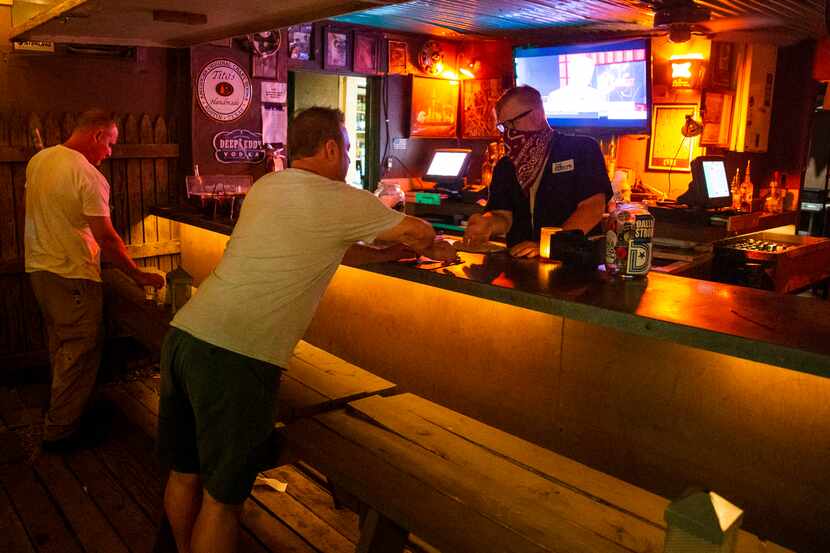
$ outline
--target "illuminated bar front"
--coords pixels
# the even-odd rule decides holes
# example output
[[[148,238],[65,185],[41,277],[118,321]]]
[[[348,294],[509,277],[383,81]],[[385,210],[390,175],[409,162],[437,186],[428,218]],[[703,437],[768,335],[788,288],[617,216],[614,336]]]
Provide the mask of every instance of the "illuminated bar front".
[[[431,271],[395,264],[339,268],[305,337],[309,342],[398,384],[400,390],[417,394],[666,497],[678,497],[689,485],[714,490],[747,511],[756,524],[796,534],[801,527],[820,528],[830,517],[830,424],[830,306],[825,302],[656,273],[644,281],[616,282],[599,273],[571,273],[557,264],[463,253],[464,264]],[[185,269],[202,279],[221,255],[227,236],[182,225],[182,262]]]

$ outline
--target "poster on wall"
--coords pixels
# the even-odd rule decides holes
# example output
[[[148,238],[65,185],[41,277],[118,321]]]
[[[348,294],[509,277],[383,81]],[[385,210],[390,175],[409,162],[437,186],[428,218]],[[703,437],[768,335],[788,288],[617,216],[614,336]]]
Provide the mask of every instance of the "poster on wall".
[[[729,147],[733,99],[733,95],[729,94],[706,91],[704,95],[702,113],[703,131],[699,142],[703,146]]]
[[[262,135],[263,142],[267,144],[286,144],[287,140],[287,128],[288,124],[287,115],[287,110],[285,104],[262,104],[261,108],[262,118],[262,126],[263,130]]]
[[[388,74],[407,74],[407,46],[406,42],[389,40],[388,43]]]
[[[215,159],[221,163],[230,164],[257,164],[262,162],[266,156],[263,146],[262,134],[245,129],[235,129],[235,130],[219,132],[214,136],[213,143],[215,154]]]
[[[331,28],[326,28],[325,33],[325,44],[324,69],[331,70],[348,69],[351,50],[350,36],[348,31]]]
[[[380,58],[380,40],[377,36],[360,33],[355,33],[354,42],[353,67],[355,72],[369,74],[376,74],[379,72]]]
[[[263,81],[261,84],[261,102],[266,103],[287,103],[287,83],[285,83],[274,81]]]
[[[251,81],[246,72],[236,63],[227,59],[216,59],[207,64],[201,71],[197,83],[197,96],[199,104],[206,115],[216,121],[225,122],[233,121],[241,117],[249,107],[252,97],[252,86]]]
[[[499,133],[495,126],[496,122],[494,107],[503,91],[501,79],[486,79],[482,80],[466,80],[462,82],[462,119],[461,124],[462,138],[499,138]]]
[[[410,130],[410,137],[439,138],[446,138],[457,137],[457,118],[459,95],[459,81],[418,77],[412,76],[412,96]]]
[[[687,115],[694,116],[697,109],[697,104],[655,104],[653,110],[653,122],[651,138],[649,142],[649,149],[647,166],[649,170],[661,170],[677,172],[690,172],[696,138],[684,136],[681,131],[685,124]]]
[[[289,49],[289,59],[294,60],[307,61],[312,59],[312,23],[306,23],[289,27],[287,32]]]

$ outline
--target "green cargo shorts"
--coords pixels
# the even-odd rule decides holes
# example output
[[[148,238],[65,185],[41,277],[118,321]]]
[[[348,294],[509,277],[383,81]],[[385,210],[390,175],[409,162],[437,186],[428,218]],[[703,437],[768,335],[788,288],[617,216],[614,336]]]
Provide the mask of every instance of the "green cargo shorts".
[[[249,495],[257,474],[263,469],[262,460],[270,455],[263,450],[273,443],[274,416],[281,368],[207,343],[177,328],[172,328],[165,338],[161,355],[161,381],[158,438],[158,453],[163,466],[182,473],[199,474],[204,487],[213,498],[223,504],[240,505]]]

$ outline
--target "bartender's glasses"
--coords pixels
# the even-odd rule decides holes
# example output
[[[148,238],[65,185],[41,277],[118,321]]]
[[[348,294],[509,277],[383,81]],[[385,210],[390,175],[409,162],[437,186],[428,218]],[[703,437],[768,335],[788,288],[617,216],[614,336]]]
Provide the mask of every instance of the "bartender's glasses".
[[[529,109],[512,118],[503,121],[497,122],[495,126],[499,132],[504,133],[508,129],[514,129],[516,122],[529,114],[534,110]]]

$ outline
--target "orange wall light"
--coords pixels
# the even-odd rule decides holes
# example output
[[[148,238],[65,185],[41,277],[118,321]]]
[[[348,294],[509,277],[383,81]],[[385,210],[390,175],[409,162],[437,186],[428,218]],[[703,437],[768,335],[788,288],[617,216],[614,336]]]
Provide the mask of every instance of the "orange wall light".
[[[683,88],[690,89],[699,88],[702,81],[702,77],[704,70],[704,54],[694,53],[689,54],[675,55],[670,56],[671,72],[671,87],[677,89]]]

